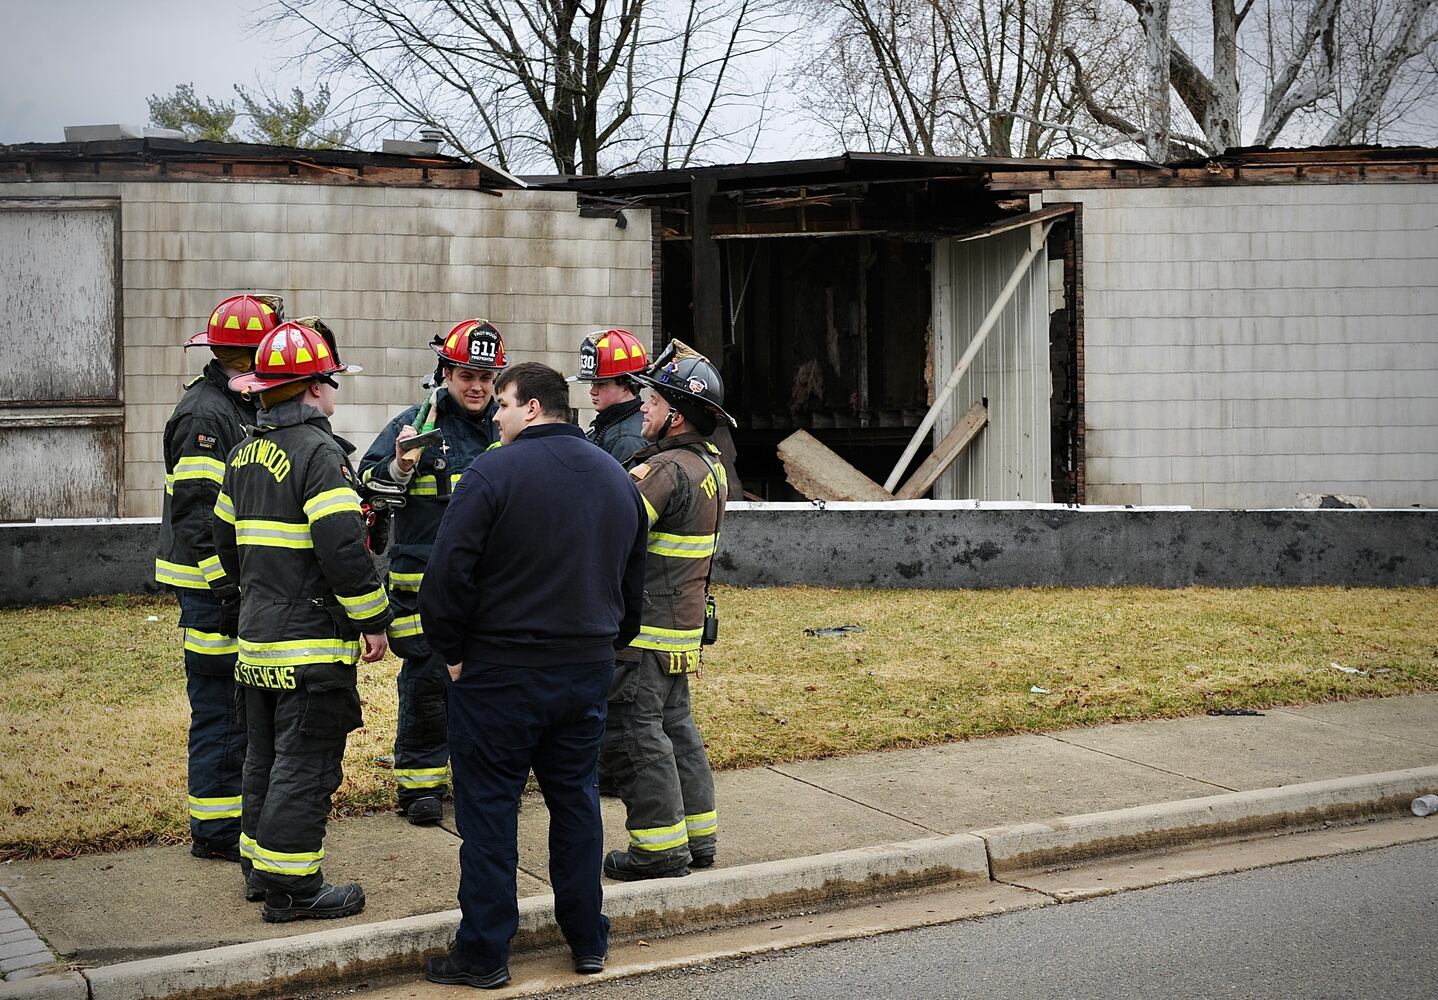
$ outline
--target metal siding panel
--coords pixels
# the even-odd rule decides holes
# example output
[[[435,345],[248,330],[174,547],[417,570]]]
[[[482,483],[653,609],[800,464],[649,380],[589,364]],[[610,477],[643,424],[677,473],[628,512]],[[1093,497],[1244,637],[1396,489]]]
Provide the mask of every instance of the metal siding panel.
[[[122,432],[121,427],[10,427],[0,433],[0,468],[22,472],[0,480],[0,521],[48,518],[115,517],[119,512],[119,461]]]
[[[0,359],[0,401],[11,402],[118,399],[119,383],[116,361],[117,270],[115,210],[108,208],[61,208],[54,204],[23,208],[12,202],[0,207],[0,312],[12,334]]]
[[[935,497],[1016,500],[1052,501],[1048,403],[1051,379],[1048,364],[1048,265],[1045,253],[1039,253],[934,427],[935,444],[976,401],[988,397],[991,422],[936,484]],[[936,245],[935,382],[942,385],[1029,244],[1027,229],[975,241]]]

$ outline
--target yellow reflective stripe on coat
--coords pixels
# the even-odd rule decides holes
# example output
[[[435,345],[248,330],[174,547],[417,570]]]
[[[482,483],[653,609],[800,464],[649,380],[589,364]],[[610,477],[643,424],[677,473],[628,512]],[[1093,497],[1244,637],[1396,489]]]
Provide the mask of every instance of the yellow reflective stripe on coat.
[[[159,583],[177,587],[208,590],[210,586],[203,573],[199,567],[175,563],[157,558],[155,562],[155,579]]]
[[[641,497],[643,504],[648,516],[650,527],[659,520],[659,515],[648,498],[641,493]]]
[[[198,567],[208,582],[212,584],[225,578],[226,573],[217,554],[202,559]]]
[[[412,480],[407,491],[410,495],[423,496],[438,496],[439,492],[438,485],[438,478],[434,475],[419,475]],[[450,474],[450,493],[457,486],[462,476],[462,472]]]
[[[307,519],[311,524],[329,515],[341,513],[362,513],[358,494],[347,486],[322,492],[306,501],[303,506]]]
[[[183,645],[184,650],[203,655],[225,656],[238,654],[238,638],[190,628],[186,628],[184,632]]]
[[[402,769],[396,768],[394,772],[397,784],[404,788],[432,788],[447,784],[447,769],[442,766],[437,768],[409,769]]]
[[[242,832],[239,838],[239,846],[242,857],[249,859],[253,859],[256,843],[253,838]]]
[[[405,638],[421,634],[423,630],[419,614],[414,614],[394,618],[387,631],[390,639]]]
[[[407,573],[392,572],[389,575],[389,586],[394,590],[417,592],[420,588],[424,574],[423,572]]]
[[[635,648],[663,651],[680,652],[700,648],[703,630],[702,626],[694,629],[665,629],[641,624],[639,635],[630,645]]]
[[[261,519],[238,520],[235,525],[237,544],[298,549],[313,549],[314,545],[310,533],[309,525]]]
[[[718,534],[701,534],[689,535],[650,531],[648,537],[647,551],[653,554],[678,558],[707,558],[715,553],[719,538]]]
[[[234,526],[236,520],[233,500],[222,490],[216,500],[214,507],[214,515]]]
[[[363,621],[381,614],[388,609],[389,604],[388,597],[383,588],[378,588],[355,597],[335,594],[340,604],[351,619],[357,621]]]
[[[202,797],[189,796],[189,815],[198,820],[209,820],[241,817],[242,809],[242,796],[200,798]]]
[[[225,468],[224,463],[217,459],[204,456],[185,456],[178,461],[170,479],[171,483],[186,480],[206,480],[221,484]]]
[[[313,874],[319,871],[324,855],[324,848],[314,852],[278,852],[267,849],[257,842],[252,842],[250,857],[255,868],[260,870],[277,874],[295,876]],[[242,846],[242,857],[246,855]]]
[[[338,662],[353,663],[359,655],[359,643],[331,637],[327,638],[303,639],[272,642],[258,642],[247,640],[241,637],[239,641],[239,657],[241,662],[264,666],[292,666]]]
[[[675,824],[665,827],[629,830],[629,842],[632,849],[654,852],[667,850],[686,845],[688,838],[685,824],[682,820]]]
[[[692,838],[716,835],[718,828],[717,811],[712,810],[702,813],[686,815],[685,820],[688,836]]]

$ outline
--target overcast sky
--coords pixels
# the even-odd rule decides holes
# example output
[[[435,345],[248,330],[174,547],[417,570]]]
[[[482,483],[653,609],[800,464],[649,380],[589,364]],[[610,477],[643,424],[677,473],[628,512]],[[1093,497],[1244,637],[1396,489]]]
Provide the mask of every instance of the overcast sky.
[[[62,141],[64,125],[113,123],[143,125],[148,121],[147,97],[172,91],[179,83],[193,83],[198,94],[229,101],[236,83],[251,87],[263,82],[271,90],[287,89],[299,81],[293,73],[277,77],[273,46],[247,28],[257,3],[247,0],[0,0],[4,29],[0,34],[0,143]]]

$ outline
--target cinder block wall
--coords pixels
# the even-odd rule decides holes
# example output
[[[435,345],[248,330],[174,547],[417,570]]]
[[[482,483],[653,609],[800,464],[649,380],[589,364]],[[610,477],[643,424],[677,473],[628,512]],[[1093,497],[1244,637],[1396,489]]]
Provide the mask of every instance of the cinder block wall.
[[[473,191],[262,182],[66,183],[6,185],[4,196],[119,197],[122,205],[125,434],[125,515],[154,516],[160,512],[164,476],[160,434],[186,379],[210,360],[208,350],[179,348],[185,337],[200,330],[214,305],[233,290],[264,289],[282,294],[289,317],[319,314],[335,327],[345,359],[364,365],[366,373],[344,382],[334,426],[362,451],[390,416],[421,397],[420,379],[435,367],[428,340],[464,317],[487,317],[502,330],[511,362],[537,360],[568,372],[576,366],[579,340],[591,329],[621,325],[649,344],[652,338],[650,225],[646,212],[631,210],[628,228],[618,229],[612,219],[581,219],[572,192],[506,191],[499,196]],[[574,390],[572,404],[587,409],[587,394]]]
[[[1438,185],[1364,183],[1046,192],[1047,202],[1080,201],[1083,205],[1087,501],[1091,503],[1178,504],[1220,508],[1291,506],[1300,491],[1364,494],[1379,506],[1438,505]]]

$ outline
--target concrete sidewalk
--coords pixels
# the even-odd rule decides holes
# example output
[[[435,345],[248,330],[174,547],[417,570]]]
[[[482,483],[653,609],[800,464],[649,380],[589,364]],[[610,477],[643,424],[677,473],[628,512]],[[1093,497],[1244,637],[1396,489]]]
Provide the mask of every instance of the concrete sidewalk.
[[[763,863],[851,852],[828,864],[838,877],[855,851],[1104,811],[1438,765],[1438,693],[1397,698],[1272,710],[1259,717],[1202,717],[997,738],[936,747],[721,773],[717,777],[721,834],[718,874],[732,884],[775,868]],[[270,926],[259,919],[259,906],[243,902],[238,866],[192,859],[183,845],[51,862],[16,862],[0,867],[0,890],[58,961],[93,967],[256,942],[295,939],[321,932],[450,911],[455,907],[458,841],[449,814],[439,828],[415,829],[395,815],[332,822],[327,840],[326,874],[333,880],[360,880],[370,899],[365,913],[347,920]],[[541,798],[529,796],[520,817],[520,894],[545,896],[547,817]],[[37,963],[5,970],[5,950],[32,946],[21,927],[0,928],[0,968],[13,976],[55,972],[61,965]],[[610,847],[625,844],[622,806],[606,798],[603,817]],[[623,907],[636,888],[605,884],[616,906]],[[701,880],[698,875],[668,882],[674,891]],[[22,988],[24,980],[0,986],[0,995]]]

